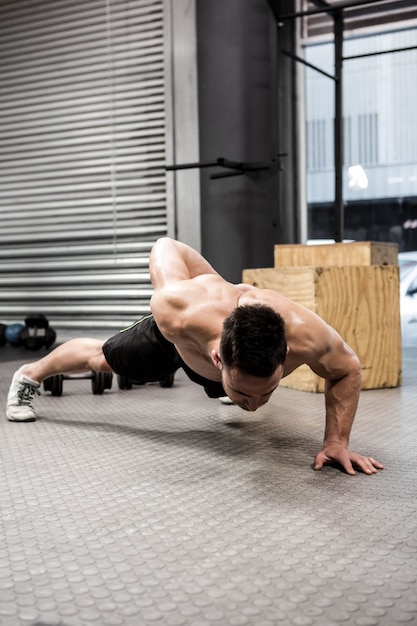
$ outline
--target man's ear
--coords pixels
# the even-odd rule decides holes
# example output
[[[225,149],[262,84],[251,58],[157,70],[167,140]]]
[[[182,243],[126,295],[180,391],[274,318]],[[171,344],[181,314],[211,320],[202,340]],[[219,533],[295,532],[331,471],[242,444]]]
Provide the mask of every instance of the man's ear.
[[[214,348],[211,352],[211,358],[214,365],[217,369],[221,370],[223,366],[219,352],[215,349]]]

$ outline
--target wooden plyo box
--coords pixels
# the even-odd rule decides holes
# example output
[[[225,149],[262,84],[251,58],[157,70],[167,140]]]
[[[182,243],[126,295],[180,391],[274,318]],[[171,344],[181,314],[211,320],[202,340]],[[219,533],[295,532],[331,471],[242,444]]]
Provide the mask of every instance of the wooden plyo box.
[[[274,267],[325,266],[350,266],[373,265],[398,265],[398,244],[373,242],[366,242],[336,243],[329,244],[307,245],[296,244],[278,245],[274,246]]]
[[[272,289],[315,312],[338,332],[357,354],[362,364],[362,389],[374,389],[388,387],[398,387],[401,383],[401,333],[399,303],[399,270],[397,265],[349,265],[347,266],[296,267],[253,269],[246,269],[243,273],[243,282],[262,288]],[[303,365],[282,380],[281,385],[296,389],[315,392],[324,392],[324,380],[314,374],[307,365]]]

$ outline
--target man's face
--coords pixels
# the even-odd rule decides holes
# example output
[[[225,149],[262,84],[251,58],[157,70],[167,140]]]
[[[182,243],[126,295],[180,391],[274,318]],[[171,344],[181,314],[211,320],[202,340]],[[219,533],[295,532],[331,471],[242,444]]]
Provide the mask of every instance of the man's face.
[[[283,374],[283,366],[279,366],[275,371],[272,376],[266,378],[253,376],[243,373],[236,368],[229,368],[222,366],[222,383],[226,393],[232,401],[243,409],[249,411],[254,411],[267,402],[270,398],[273,392],[278,386]]]

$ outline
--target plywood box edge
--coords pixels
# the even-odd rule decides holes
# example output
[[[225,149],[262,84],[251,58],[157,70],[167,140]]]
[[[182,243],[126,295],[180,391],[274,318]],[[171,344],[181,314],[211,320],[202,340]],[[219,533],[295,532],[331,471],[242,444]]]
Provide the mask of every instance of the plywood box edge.
[[[324,266],[361,265],[398,265],[398,245],[390,242],[367,242],[355,242],[320,244],[311,245],[305,244],[275,244],[274,249],[274,267]]]

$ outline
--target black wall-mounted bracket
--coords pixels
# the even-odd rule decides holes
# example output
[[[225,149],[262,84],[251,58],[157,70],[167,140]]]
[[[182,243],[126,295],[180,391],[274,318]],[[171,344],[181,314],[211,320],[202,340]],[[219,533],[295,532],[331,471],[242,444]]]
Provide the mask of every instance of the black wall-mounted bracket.
[[[231,171],[217,172],[210,175],[210,179],[216,179],[253,173],[255,172],[268,171],[277,166],[275,160],[269,163],[265,162],[243,162],[235,161],[220,157],[213,161],[182,164],[166,166],[166,171],[170,171],[195,168],[220,167],[226,168]],[[285,156],[287,155],[281,154],[278,156]]]

